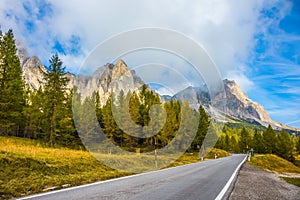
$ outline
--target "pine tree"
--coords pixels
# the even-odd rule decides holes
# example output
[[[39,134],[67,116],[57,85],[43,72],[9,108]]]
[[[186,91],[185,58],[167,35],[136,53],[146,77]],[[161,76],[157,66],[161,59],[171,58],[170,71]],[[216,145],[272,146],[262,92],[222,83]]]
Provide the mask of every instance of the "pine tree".
[[[255,130],[254,136],[253,139],[253,148],[256,153],[263,153],[264,151],[264,142],[262,134],[257,131],[259,130]]]
[[[200,115],[198,127],[196,136],[194,140],[192,146],[193,144],[194,149],[199,149],[201,146],[206,135],[208,131],[208,129],[210,122],[207,114],[202,106],[203,105],[200,105],[198,110]]]
[[[263,132],[264,149],[264,153],[269,153],[271,154],[276,152],[277,148],[277,139],[276,134],[272,127],[269,125],[267,129]]]
[[[100,101],[100,96],[98,91],[94,94],[95,98],[95,106],[97,119],[101,128],[103,128],[104,127],[103,122],[103,115],[101,106]]]
[[[106,103],[103,107],[103,122],[104,126],[103,129],[106,136],[109,140],[113,141],[114,139],[114,134],[117,128],[117,124],[115,123],[114,118],[112,112],[111,106],[112,102],[112,98],[111,96],[107,99]]]
[[[281,130],[277,137],[278,137],[278,147],[276,151],[276,154],[281,157],[285,159],[290,161],[294,161],[294,158],[292,154],[293,152],[293,142],[290,136],[286,131],[282,130]]]
[[[215,146],[217,148],[225,150],[226,149],[225,138],[227,136],[222,135],[218,137],[218,140]]]
[[[69,90],[65,96],[66,98],[64,102],[60,105],[59,109],[58,116],[60,116],[58,121],[59,125],[59,132],[58,137],[59,143],[65,146],[72,147],[77,147],[81,144],[80,139],[77,134],[73,118],[72,105],[73,94],[73,90]]]
[[[231,143],[230,141],[231,145],[231,150],[237,153],[238,151],[239,153],[239,147],[236,139],[235,136],[231,136]]]
[[[22,78],[22,72],[20,64],[20,60],[16,54],[17,50],[12,30],[10,29],[4,36],[0,30],[0,132],[1,132],[7,135],[11,135],[20,136],[22,126],[23,118],[22,114],[23,108],[25,104],[24,95],[24,82]]]
[[[240,150],[244,153],[246,153],[246,151],[250,149],[251,139],[251,137],[248,131],[244,128],[241,131],[240,135],[239,146]]]
[[[46,124],[48,120],[47,121],[43,108],[47,105],[44,105],[44,94],[41,88],[41,87],[36,91],[32,91],[28,90],[28,95],[25,108],[24,109],[24,116],[26,120],[25,129],[25,134],[24,132],[25,137],[33,138],[36,139],[40,139],[44,134],[45,128],[45,124]]]
[[[136,92],[134,91],[131,96],[130,98],[129,105],[129,111],[131,118],[136,124],[140,124],[138,120],[139,120],[140,116],[139,118],[139,111],[140,103],[139,98]]]
[[[46,107],[43,109],[49,121],[47,129],[46,137],[46,141],[52,146],[57,138],[61,136],[61,132],[60,128],[59,123],[64,117],[64,113],[66,108],[65,105],[67,101],[67,86],[69,79],[65,77],[66,72],[62,62],[59,58],[57,54],[53,55],[49,61],[50,63],[49,67],[47,67],[47,73],[45,73],[44,78],[45,84],[44,88]]]
[[[185,150],[189,150],[190,146],[190,141],[191,143],[194,139],[193,135],[195,131],[197,131],[198,124],[197,123],[199,120],[199,113],[195,111],[197,110],[192,109],[187,101],[183,101],[181,107],[182,105],[181,120],[182,118],[180,125],[177,136],[175,144],[176,149],[181,151]],[[180,137],[177,137],[179,136],[180,134]]]
[[[181,122],[181,106],[179,101],[174,101],[172,100],[168,102],[165,102],[164,106],[165,112],[166,110],[167,116],[166,121],[162,130],[161,133],[160,141],[162,146],[164,146],[168,144],[174,137],[177,133]]]
[[[224,150],[228,151],[229,150],[231,145],[230,142],[230,138],[228,134],[226,134],[225,139],[225,146]]]
[[[115,102],[111,102],[114,104],[112,104],[114,113],[113,117],[115,122],[117,122],[116,124],[116,128],[114,132],[114,140],[120,147],[124,146],[124,140],[125,134],[122,129],[122,128],[126,129],[129,124],[129,123],[126,113],[127,115],[126,108],[126,100],[125,95],[123,90],[121,90],[119,94],[116,98],[117,98]]]

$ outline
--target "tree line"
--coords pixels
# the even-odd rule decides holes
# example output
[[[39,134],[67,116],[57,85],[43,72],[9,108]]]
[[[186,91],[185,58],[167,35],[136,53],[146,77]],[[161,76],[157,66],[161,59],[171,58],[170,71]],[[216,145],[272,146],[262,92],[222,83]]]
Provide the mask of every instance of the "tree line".
[[[91,96],[80,102],[84,104],[90,104],[94,106],[99,125],[110,140],[125,150],[147,152],[157,148],[161,148],[169,144],[179,131],[183,132],[182,137],[189,137],[193,129],[197,131],[196,135],[191,145],[178,140],[177,147],[192,151],[199,150],[210,125],[218,126],[219,139],[215,147],[234,152],[246,152],[253,148],[256,153],[274,153],[286,159],[293,161],[293,154],[296,150],[300,154],[300,139],[291,136],[283,130],[277,133],[270,126],[263,131],[242,128],[237,129],[212,121],[201,104],[197,110],[191,108],[188,103],[175,100],[171,100],[162,104],[160,97],[144,84],[139,91],[130,91],[126,94],[122,91],[115,97],[111,95],[103,106],[100,102],[100,95],[96,92]],[[72,100],[78,91],[67,88],[69,80],[65,76],[66,70],[57,53],[49,59],[49,65],[43,79],[43,87],[33,91],[26,85],[22,76],[22,71],[12,30],[4,34],[0,30],[0,135],[15,136],[41,140],[50,146],[63,146],[71,148],[84,148],[75,127],[72,110]],[[161,129],[153,136],[142,138],[136,137],[126,134],[118,125],[112,112],[112,107],[115,107],[119,118],[126,122],[130,119],[139,126],[145,127],[151,124],[150,109],[154,105],[161,105],[151,110],[159,119],[163,114],[160,109],[165,110],[167,116]],[[91,130],[87,135],[91,140],[97,139],[97,135]],[[153,127],[159,127],[163,121],[158,119],[154,122]],[[124,109],[126,101],[129,106],[129,118]],[[183,107],[186,113],[182,113]]]
[[[249,152],[252,148],[255,153],[264,154],[275,154],[283,158],[293,162],[295,162],[294,153],[300,150],[300,145],[299,139],[295,135],[294,137],[289,134],[284,130],[282,130],[277,134],[270,125],[263,131],[256,130],[249,130],[245,128],[238,130],[231,128],[225,125],[223,128],[222,132],[219,137],[216,147],[227,151],[240,152]]]

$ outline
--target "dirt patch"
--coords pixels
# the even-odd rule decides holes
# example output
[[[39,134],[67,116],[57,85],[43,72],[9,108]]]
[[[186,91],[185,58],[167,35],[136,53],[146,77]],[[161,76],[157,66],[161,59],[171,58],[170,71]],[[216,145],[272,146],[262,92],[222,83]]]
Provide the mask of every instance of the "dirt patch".
[[[300,200],[300,187],[295,186],[287,183],[283,180],[278,177],[281,175],[268,172],[262,170],[247,164],[244,164],[240,171],[235,184],[232,192],[230,195],[229,200],[253,200],[257,199],[262,200],[260,199],[267,200]]]

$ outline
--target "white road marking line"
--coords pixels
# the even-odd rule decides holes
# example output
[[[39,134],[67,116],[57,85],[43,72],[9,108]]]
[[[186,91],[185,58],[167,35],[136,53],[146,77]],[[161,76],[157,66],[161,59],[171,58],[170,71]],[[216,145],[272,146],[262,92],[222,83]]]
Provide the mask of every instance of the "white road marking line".
[[[222,200],[223,197],[229,188],[237,173],[242,165],[246,160],[248,156],[245,156],[245,157],[242,161],[237,167],[232,175],[224,187],[215,199],[216,200]]]
[[[23,200],[35,198],[43,196],[45,196],[61,192],[63,192],[76,189],[87,187],[95,185],[98,185],[110,182],[126,179],[134,177],[137,177],[142,175],[149,174],[157,173],[175,168],[185,167],[191,165],[193,165],[201,163],[202,162],[198,162],[194,163],[178,166],[162,169],[148,172],[137,174],[126,176],[118,178],[111,179],[88,184],[77,186],[72,187],[59,190],[52,191],[50,192],[37,194],[25,197],[18,198],[17,200]]]

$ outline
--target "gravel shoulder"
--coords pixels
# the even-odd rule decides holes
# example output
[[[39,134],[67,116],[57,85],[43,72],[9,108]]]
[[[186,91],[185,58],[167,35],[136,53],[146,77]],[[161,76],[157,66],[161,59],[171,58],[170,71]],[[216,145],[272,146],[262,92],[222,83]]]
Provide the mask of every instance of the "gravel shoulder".
[[[248,164],[244,164],[241,169],[238,176],[233,189],[228,199],[231,200],[252,200],[259,199],[268,200],[300,200],[300,187],[295,186],[287,183],[283,180],[279,178],[280,174],[276,174],[265,171],[257,168]]]

